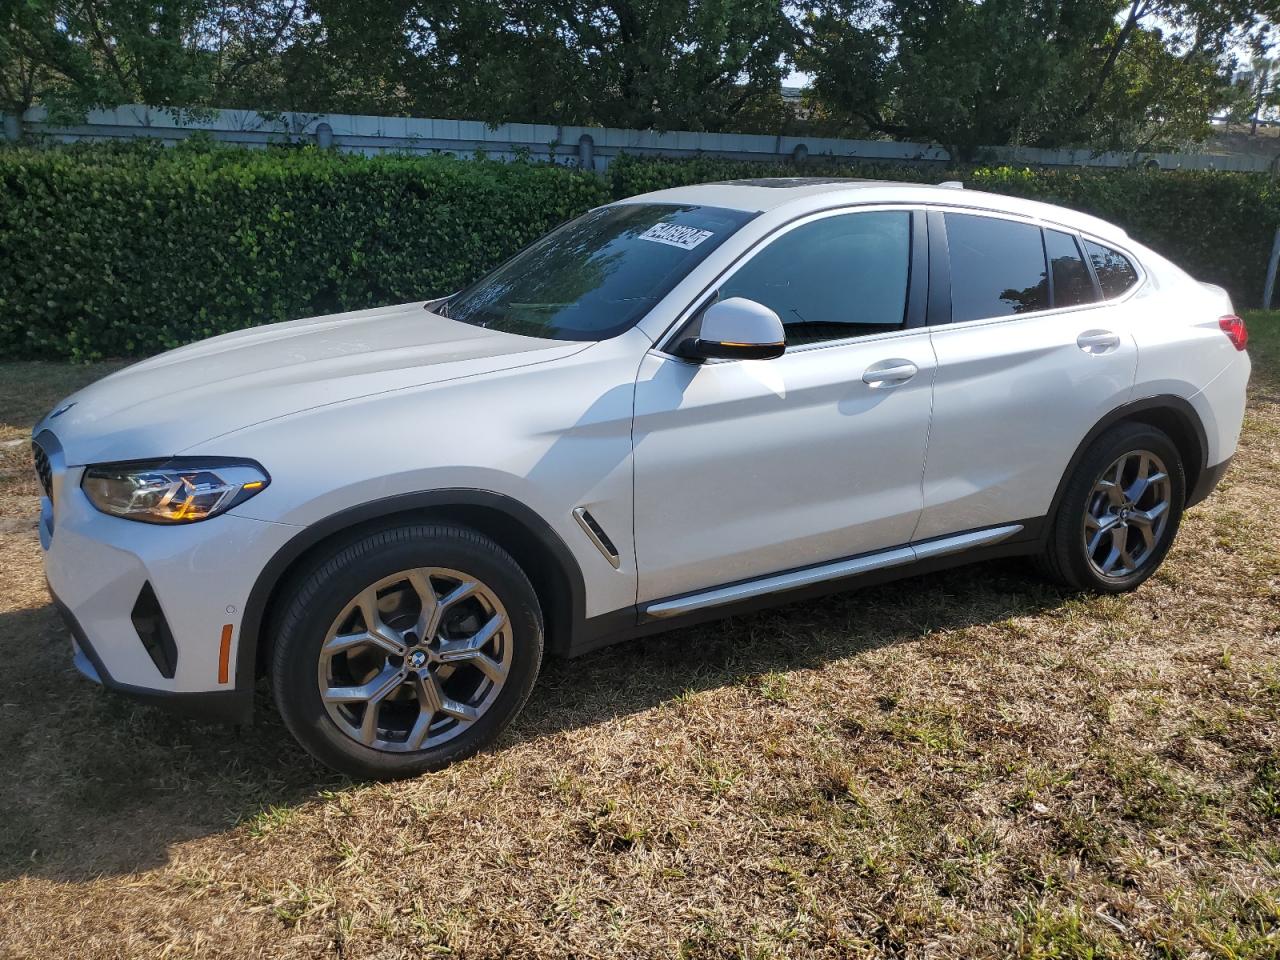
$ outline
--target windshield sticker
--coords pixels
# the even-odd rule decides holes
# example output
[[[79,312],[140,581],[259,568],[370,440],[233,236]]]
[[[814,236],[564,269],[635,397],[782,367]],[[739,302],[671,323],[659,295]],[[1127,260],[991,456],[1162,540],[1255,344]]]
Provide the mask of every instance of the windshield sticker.
[[[713,232],[688,226],[668,223],[660,223],[653,226],[640,235],[639,239],[648,240],[689,250],[693,249],[709,237],[713,236]]]

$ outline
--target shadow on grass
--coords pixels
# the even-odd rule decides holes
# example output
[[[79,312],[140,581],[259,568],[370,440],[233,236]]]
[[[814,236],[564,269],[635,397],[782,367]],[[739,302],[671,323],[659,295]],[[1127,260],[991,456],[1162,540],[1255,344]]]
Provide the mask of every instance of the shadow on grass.
[[[237,729],[180,719],[96,688],[74,672],[64,628],[51,606],[0,615],[0,636],[11,651],[9,683],[0,696],[0,743],[7,745],[0,788],[0,881],[25,876],[72,881],[149,869],[166,864],[172,844],[227,831],[269,808],[298,806],[352,782],[319,766],[295,744],[261,689],[254,726]],[[645,710],[689,690],[717,689],[769,671],[805,670],[881,647],[918,640],[935,630],[953,630],[1030,614],[1061,603],[1061,593],[1026,575],[1026,561],[1012,560],[979,565],[689,628],[603,650],[576,661],[549,661],[527,708],[497,745],[593,725],[614,717]]]

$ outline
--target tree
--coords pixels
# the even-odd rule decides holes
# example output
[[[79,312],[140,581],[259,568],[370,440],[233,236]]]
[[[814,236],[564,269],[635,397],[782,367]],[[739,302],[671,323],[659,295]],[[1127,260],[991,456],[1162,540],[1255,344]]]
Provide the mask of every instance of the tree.
[[[383,104],[420,115],[471,117],[496,122],[510,121],[648,127],[663,129],[726,129],[766,101],[778,101],[778,88],[794,42],[794,27],[779,0],[548,0],[379,0],[356,7],[339,0],[314,0],[338,59],[358,58],[369,72]]]
[[[299,0],[260,0],[238,4],[213,0],[0,0],[0,85],[1,109],[20,113],[38,100],[59,114],[74,115],[91,108],[140,103],[179,110],[211,104],[230,105],[250,94],[269,107],[282,81],[278,69],[272,86],[263,89],[264,64],[280,68],[283,55],[315,30]]]
[[[1149,148],[1205,136],[1211,112],[1223,102],[1224,74],[1231,65],[1231,41],[1259,30],[1267,17],[1276,15],[1277,0],[1227,0],[1223,2],[1154,0],[821,0],[803,15],[804,35],[796,63],[814,75],[813,96],[825,117],[851,119],[848,129],[941,142],[970,157],[980,145],[1023,144],[1038,146],[1090,145],[1110,149]]]

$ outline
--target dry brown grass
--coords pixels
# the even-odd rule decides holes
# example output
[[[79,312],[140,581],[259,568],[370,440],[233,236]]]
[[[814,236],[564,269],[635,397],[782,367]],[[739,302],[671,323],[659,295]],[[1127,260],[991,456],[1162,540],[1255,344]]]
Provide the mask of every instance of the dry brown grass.
[[[25,447],[4,449],[0,539],[0,647],[7,680],[0,695],[0,742],[8,746],[0,796],[0,956],[548,956],[1275,957],[1280,954],[1280,381],[1280,318],[1254,317],[1256,377],[1241,454],[1217,496],[1190,513],[1170,561],[1148,585],[1126,598],[1073,597],[1039,583],[1020,563],[985,565],[675,633],[548,667],[527,711],[493,751],[438,774],[395,785],[355,785],[322,771],[294,746],[265,702],[257,726],[239,732],[175,720],[97,691],[76,677],[41,582]]]

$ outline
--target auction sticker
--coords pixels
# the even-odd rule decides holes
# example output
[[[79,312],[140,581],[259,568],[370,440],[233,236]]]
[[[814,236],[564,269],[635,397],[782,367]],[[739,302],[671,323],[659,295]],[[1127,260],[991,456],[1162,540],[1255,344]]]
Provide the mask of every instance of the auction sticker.
[[[638,237],[642,239],[690,250],[694,248],[709,237],[713,236],[712,232],[684,225],[665,223],[660,223],[653,226]]]

